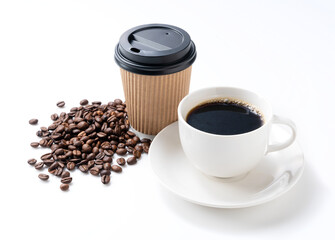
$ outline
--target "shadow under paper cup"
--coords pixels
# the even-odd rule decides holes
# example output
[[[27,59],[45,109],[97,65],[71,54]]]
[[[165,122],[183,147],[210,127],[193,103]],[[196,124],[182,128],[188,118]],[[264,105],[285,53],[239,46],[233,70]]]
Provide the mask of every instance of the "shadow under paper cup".
[[[136,130],[143,133],[153,135],[157,134],[164,127],[177,120],[177,111],[178,105],[182,98],[188,94],[189,90],[192,66],[196,56],[196,51],[195,46],[186,32],[180,28],[169,25],[159,24],[150,24],[136,27],[129,30],[122,35],[115,51],[115,60],[120,67],[124,93],[126,101],[129,120],[132,127]]]

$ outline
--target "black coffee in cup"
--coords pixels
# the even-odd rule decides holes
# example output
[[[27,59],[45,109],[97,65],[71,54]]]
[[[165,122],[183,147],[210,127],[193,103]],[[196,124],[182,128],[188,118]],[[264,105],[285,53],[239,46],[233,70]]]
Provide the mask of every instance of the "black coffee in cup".
[[[205,102],[197,106],[190,111],[187,116],[186,122],[193,127],[199,130],[209,133],[221,135],[231,135],[240,134],[252,131],[262,126],[263,124],[263,118],[261,113],[250,105],[241,101],[236,100],[224,99],[219,99]]]

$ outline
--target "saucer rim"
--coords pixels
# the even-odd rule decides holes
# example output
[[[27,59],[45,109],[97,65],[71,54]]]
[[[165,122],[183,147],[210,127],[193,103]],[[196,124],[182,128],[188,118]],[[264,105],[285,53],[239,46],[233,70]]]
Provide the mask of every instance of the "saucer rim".
[[[153,166],[152,154],[150,154],[150,150],[148,156],[152,171],[153,171],[156,178],[164,187],[174,194],[187,201],[195,204],[207,207],[220,208],[232,209],[237,208],[244,208],[251,207],[263,204],[271,201],[281,196],[293,188],[296,184],[301,178],[303,174],[305,167],[305,159],[304,154],[301,147],[299,143],[295,140],[294,144],[296,144],[301,151],[302,159],[302,164],[299,171],[296,175],[295,180],[291,182],[286,187],[272,195],[268,197],[259,198],[246,202],[223,202],[223,204],[216,204],[199,201],[190,198],[179,192],[174,190],[159,177],[159,175]],[[178,129],[178,121],[175,121],[167,126],[156,135],[151,145],[151,147],[159,136],[164,134],[167,129],[174,127],[175,124]]]

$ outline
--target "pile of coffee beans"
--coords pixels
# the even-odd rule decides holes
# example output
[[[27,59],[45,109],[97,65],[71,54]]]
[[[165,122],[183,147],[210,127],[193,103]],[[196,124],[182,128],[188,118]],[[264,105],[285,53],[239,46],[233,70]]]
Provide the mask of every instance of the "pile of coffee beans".
[[[60,189],[64,191],[68,190],[72,179],[69,172],[77,168],[82,172],[101,177],[101,182],[105,184],[109,183],[111,172],[122,173],[122,168],[125,164],[132,165],[137,163],[137,160],[141,158],[142,153],[148,153],[151,142],[151,140],[147,138],[140,139],[135,133],[129,130],[130,127],[127,115],[126,105],[122,100],[118,99],[103,105],[100,101],[95,101],[90,104],[87,99],[80,101],[80,106],[71,108],[69,113],[63,112],[59,114],[55,113],[51,115],[52,124],[47,127],[40,127],[36,134],[42,140],[29,144],[34,148],[42,147],[51,149],[51,152],[41,155],[41,162],[34,159],[28,159],[28,164],[34,165],[37,171],[47,167],[50,174],[60,177],[61,181]],[[39,174],[38,176],[41,180],[45,181],[49,179],[49,175],[45,174]],[[59,101],[56,105],[62,109],[65,105],[65,101]],[[38,119],[30,119],[29,124],[34,125],[38,124]],[[113,165],[113,157],[115,154],[120,155],[116,160],[117,165]]]

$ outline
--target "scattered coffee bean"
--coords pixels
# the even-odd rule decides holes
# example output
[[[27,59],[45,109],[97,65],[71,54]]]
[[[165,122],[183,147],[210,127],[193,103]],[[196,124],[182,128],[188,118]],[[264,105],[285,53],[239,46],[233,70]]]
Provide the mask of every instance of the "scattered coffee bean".
[[[41,180],[45,181],[49,179],[49,175],[41,173],[41,174],[38,175],[38,176]]]
[[[47,132],[48,130],[49,129],[43,126],[41,127],[40,128],[42,132]]]
[[[104,175],[102,176],[101,177],[101,182],[104,184],[108,184],[110,181],[110,175]]]
[[[52,121],[56,121],[58,119],[58,115],[59,114],[55,113],[51,115],[51,119]],[[50,130],[50,127],[49,128]]]
[[[62,178],[70,177],[70,172],[66,171],[63,171],[61,175],[61,179]]]
[[[95,167],[93,167],[90,169],[90,173],[95,176],[99,175],[100,171],[99,168]]]
[[[140,158],[141,156],[141,152],[136,150],[134,151],[133,152],[133,156],[137,158]]]
[[[36,148],[40,145],[39,144],[38,142],[32,142],[30,145],[31,147]]]
[[[101,170],[100,173],[101,176],[106,175],[110,175],[111,173],[111,171],[109,170]]]
[[[42,138],[39,142],[32,143],[32,146],[50,148],[51,152],[41,155],[42,162],[36,163],[36,161],[28,160],[28,164],[35,165],[35,169],[42,169],[45,164],[48,168],[49,173],[62,178],[62,183],[66,185],[72,181],[69,170],[73,170],[76,168],[85,173],[89,171],[91,175],[101,176],[101,181],[105,184],[109,183],[111,171],[116,172],[122,172],[121,166],[127,162],[130,165],[135,164],[143,152],[148,152],[150,147],[151,139],[141,139],[133,132],[129,130],[130,126],[127,114],[126,104],[119,99],[104,105],[99,101],[95,101],[90,104],[86,98],[80,101],[80,106],[71,108],[70,112],[55,113],[51,115],[52,124],[47,127],[41,127],[36,135]],[[111,165],[115,153],[122,156],[129,154],[134,155],[126,160],[123,158],[117,158],[118,165]],[[56,105],[64,108],[65,102],[61,101]]]
[[[126,162],[124,158],[119,158],[116,160],[118,164],[122,166],[125,165]]]
[[[103,169],[106,170],[111,170],[111,164],[108,162],[103,164]]]
[[[60,186],[60,189],[63,191],[67,191],[69,188],[69,184],[64,183],[66,184],[62,183]]]
[[[132,165],[136,164],[137,162],[137,161],[136,157],[129,157],[127,160],[127,164]]]
[[[138,151],[142,153],[143,151],[143,147],[140,145],[136,145],[134,149],[137,151]]]
[[[120,166],[116,165],[112,165],[111,168],[111,170],[118,173],[122,172],[122,168]]]
[[[88,104],[88,100],[86,99],[84,99],[80,101],[80,105],[83,106]]]
[[[124,148],[120,148],[116,150],[116,153],[119,155],[125,155],[127,152],[128,151]]]
[[[45,160],[50,159],[53,157],[51,153],[47,153],[45,154],[44,154],[41,156],[41,160]]]
[[[71,183],[72,181],[72,177],[64,177],[66,178],[62,178],[61,181],[62,183],[67,184]]]
[[[35,169],[39,170],[43,168],[44,164],[44,162],[39,162],[35,164]]]
[[[148,145],[144,145],[143,147],[143,151],[146,153],[150,152],[149,151],[149,146]]]
[[[75,169],[75,163],[73,162],[68,162],[66,166],[68,170],[72,170]]]
[[[38,123],[38,119],[30,119],[29,122],[29,124],[34,125],[36,125]]]
[[[101,105],[101,101],[94,101],[93,100],[92,105]],[[101,113],[101,115],[102,115],[102,114]]]
[[[28,162],[28,164],[33,165],[35,165],[37,161],[36,159],[30,159],[26,162]]]
[[[60,107],[61,108],[65,106],[65,102],[64,101],[61,101],[57,102],[57,107]]]
[[[80,165],[79,168],[80,171],[86,173],[88,170],[88,166],[86,165]]]

